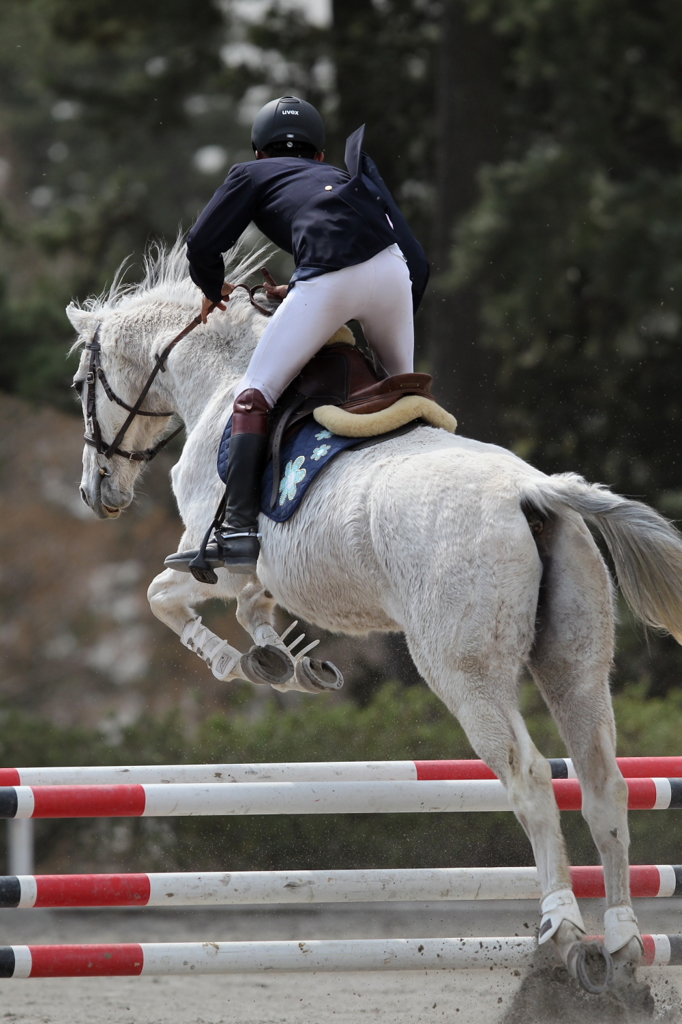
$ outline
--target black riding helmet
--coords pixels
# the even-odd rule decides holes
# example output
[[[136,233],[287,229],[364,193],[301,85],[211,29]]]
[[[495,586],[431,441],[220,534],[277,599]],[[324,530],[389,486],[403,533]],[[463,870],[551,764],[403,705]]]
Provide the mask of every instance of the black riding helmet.
[[[325,133],[322,118],[314,106],[306,101],[293,96],[284,96],[269,102],[258,113],[253,123],[251,140],[254,151],[262,151],[271,144],[277,142],[306,143],[314,146],[316,151],[323,151],[325,141]]]

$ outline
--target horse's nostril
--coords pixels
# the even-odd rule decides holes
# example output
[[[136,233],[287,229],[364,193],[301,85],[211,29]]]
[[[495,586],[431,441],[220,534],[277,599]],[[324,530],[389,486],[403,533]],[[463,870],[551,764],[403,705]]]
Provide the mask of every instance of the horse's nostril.
[[[80,496],[83,502],[88,506],[88,502],[86,494],[84,488],[81,486],[79,489]]]

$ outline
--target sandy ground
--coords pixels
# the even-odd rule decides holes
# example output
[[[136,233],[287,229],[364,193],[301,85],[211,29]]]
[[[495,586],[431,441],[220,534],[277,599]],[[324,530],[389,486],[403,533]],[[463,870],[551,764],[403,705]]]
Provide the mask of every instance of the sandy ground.
[[[237,1024],[348,1024],[365,1021],[408,1024],[464,1021],[468,1024],[497,1024],[509,1007],[520,980],[503,971],[464,971],[460,972],[373,972],[365,974],[259,975],[150,978],[0,980],[0,1024]],[[498,935],[528,934],[536,925],[536,904],[523,902],[484,904],[389,904],[272,908],[237,908],[173,911],[162,910],[86,911],[0,910],[0,944],[129,941],[177,941]],[[682,932],[682,900],[650,900],[637,903],[643,931]],[[680,1004],[682,967],[641,973],[654,980],[666,1003]],[[588,927],[597,931],[596,905],[584,904]]]

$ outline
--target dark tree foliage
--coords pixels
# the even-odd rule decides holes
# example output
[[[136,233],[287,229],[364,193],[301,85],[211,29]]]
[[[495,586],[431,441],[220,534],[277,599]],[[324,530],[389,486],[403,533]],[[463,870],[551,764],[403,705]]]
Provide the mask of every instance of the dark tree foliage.
[[[682,509],[679,456],[682,367],[680,356],[680,304],[682,285],[682,8],[671,0],[542,0],[470,0],[469,8],[505,40],[511,52],[508,64],[510,135],[506,158],[482,171],[482,198],[460,227],[453,281],[474,283],[480,296],[484,344],[497,354],[497,397],[503,407],[505,436],[521,454],[550,471],[574,469],[625,492],[656,499],[670,512]]]
[[[220,62],[219,51],[225,40],[226,21],[213,4],[179,0],[170,3],[103,0],[7,0],[0,10],[0,135],[7,173],[6,204],[0,228],[0,277],[5,280],[0,296],[0,388],[64,403],[70,371],[64,357],[72,331],[62,311],[72,295],[83,297],[110,282],[119,263],[129,255],[138,262],[149,238],[174,238],[180,226],[187,227],[228,169],[217,166],[215,173],[200,173],[192,162],[200,146],[217,142],[230,147],[230,156],[248,157],[248,133],[236,120],[230,87],[233,73]]]
[[[495,379],[496,357],[480,345],[479,293],[475,284],[462,280],[457,287],[448,286],[448,271],[451,265],[455,227],[479,198],[478,171],[482,164],[497,162],[503,155],[508,132],[505,104],[504,70],[507,56],[503,42],[491,32],[489,24],[472,18],[468,5],[458,0],[446,0],[442,11],[436,69],[435,109],[437,130],[434,144],[435,184],[434,213],[428,246],[432,267],[432,283],[424,304],[428,324],[429,368],[434,377],[434,390],[440,401],[456,412],[462,434],[486,441],[499,441]]]
[[[333,0],[332,53],[335,68],[338,98],[338,130],[343,140],[360,124],[367,123],[367,148],[379,163],[388,185],[410,206],[411,190],[415,199],[423,198],[424,186],[433,182],[434,107],[434,55],[438,38],[438,20],[441,5],[431,0],[391,0],[377,5],[363,0]]]
[[[378,7],[369,2],[336,5],[332,27],[313,26],[296,10],[276,2],[261,9],[259,19],[239,20],[229,4],[220,7],[209,0],[152,0],[143,4],[129,0],[9,0],[0,7],[0,142],[9,172],[0,231],[0,334],[0,388],[63,403],[70,372],[62,357],[72,333],[62,311],[73,294],[81,297],[105,287],[126,255],[137,262],[150,238],[172,239],[180,227],[186,229],[234,162],[250,158],[248,123],[258,107],[276,94],[295,92],[321,106],[329,127],[328,158],[341,163],[346,131],[367,122],[367,143],[423,239],[428,235],[431,170],[429,156],[432,134],[432,53],[437,39],[437,0],[389,0]],[[227,149],[224,165],[198,171],[193,159],[202,146]]]

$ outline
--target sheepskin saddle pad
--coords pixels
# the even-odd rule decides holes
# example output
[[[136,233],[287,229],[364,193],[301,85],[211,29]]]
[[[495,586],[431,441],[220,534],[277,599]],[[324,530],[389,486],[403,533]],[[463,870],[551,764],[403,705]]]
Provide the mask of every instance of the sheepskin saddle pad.
[[[356,347],[350,329],[343,327],[306,366],[281,397],[270,418],[270,457],[263,477],[261,511],[274,521],[283,522],[292,516],[299,506],[310,484],[331,460],[344,451],[366,447],[383,442],[425,424],[454,432],[456,420],[435,402],[430,393],[431,376],[424,374],[407,374],[382,378],[374,366]],[[219,448],[218,472],[223,482],[226,478],[232,419],[226,426]]]

